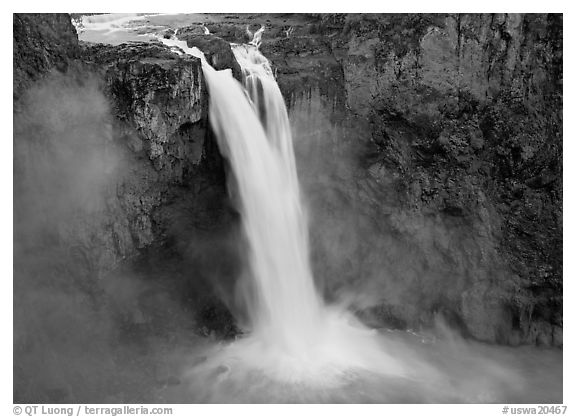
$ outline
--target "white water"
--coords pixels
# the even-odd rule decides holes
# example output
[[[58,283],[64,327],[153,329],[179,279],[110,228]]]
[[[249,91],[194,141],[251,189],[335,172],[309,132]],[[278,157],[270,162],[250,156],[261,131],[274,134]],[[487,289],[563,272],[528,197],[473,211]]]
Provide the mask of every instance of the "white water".
[[[253,45],[257,48],[259,48],[261,41],[262,36],[265,29],[265,25],[261,25],[261,27],[253,34],[250,30],[249,26],[246,27],[246,33],[251,40],[250,39],[249,45]]]
[[[225,94],[213,101],[216,107],[211,115],[222,115],[211,119],[219,137],[223,140],[239,186],[243,221],[251,247],[251,267],[257,286],[257,298],[258,308],[253,311],[253,318],[257,329],[267,334],[278,333],[278,337],[288,339],[285,343],[293,343],[291,335],[298,334],[307,339],[316,335],[321,305],[315,290],[308,255],[308,234],[306,218],[301,201],[289,121],[283,99],[268,62],[254,47],[245,45],[234,45],[234,54],[242,69],[244,82],[253,104],[251,108],[245,99],[234,105],[222,105],[222,101],[228,100],[226,96],[227,91],[219,88],[221,84],[212,84],[211,91],[218,90]],[[239,118],[240,126],[232,127],[228,122],[227,107],[235,107],[241,114]],[[236,84],[235,80],[228,78],[227,83]]]
[[[85,30],[98,31],[104,31],[108,33],[124,30],[128,25],[129,23],[146,19],[149,15],[145,14],[127,13],[113,13],[109,14],[103,14],[82,16],[79,23],[75,25],[78,31],[81,32]]]
[[[268,61],[253,45],[233,45],[233,51],[242,69],[246,89],[232,77],[231,70],[216,71],[206,61],[200,51],[177,40],[162,40],[165,44],[181,48],[184,52],[201,58],[210,99],[209,110],[211,124],[216,134],[221,151],[232,167],[244,232],[248,243],[250,284],[246,296],[252,326],[249,336],[225,348],[215,359],[229,364],[240,357],[243,365],[264,371],[268,376],[283,380],[334,384],[351,370],[360,368],[397,375],[403,373],[402,367],[383,351],[382,345],[377,342],[375,333],[365,328],[344,311],[325,306],[316,291],[309,261],[307,221],[301,200],[290,128],[286,107]]]

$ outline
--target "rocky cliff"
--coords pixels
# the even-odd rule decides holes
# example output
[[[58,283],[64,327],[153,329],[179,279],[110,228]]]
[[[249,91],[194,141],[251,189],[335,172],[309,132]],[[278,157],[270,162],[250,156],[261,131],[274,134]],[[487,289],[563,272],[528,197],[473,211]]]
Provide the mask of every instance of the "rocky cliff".
[[[323,15],[242,15],[225,23],[206,24],[210,31],[232,42],[246,41],[244,26],[258,20],[267,26],[261,50],[272,62],[290,110],[302,180],[310,198],[315,268],[328,297],[350,298],[349,293],[359,293],[350,301],[371,324],[407,328],[429,327],[439,316],[468,336],[491,342],[562,345],[562,15],[483,14]]]
[[[562,345],[562,16],[552,15],[238,15],[224,23],[206,24],[212,35],[203,35],[199,27],[179,28],[179,36],[205,51],[210,62],[218,68],[230,68],[238,79],[241,73],[226,42],[246,42],[246,25],[257,21],[267,25],[261,50],[271,60],[290,112],[301,179],[309,201],[315,274],[327,297],[345,300],[371,325],[401,328],[426,328],[440,316],[468,336],[493,343]],[[207,98],[199,63],[195,58],[178,56],[159,44],[79,45],[66,16],[39,17],[14,15],[15,93],[18,101],[48,105],[55,89],[28,96],[21,92],[52,69],[68,74],[56,91],[74,91],[81,103],[85,95],[102,97],[100,114],[87,117],[81,105],[45,115],[44,123],[30,123],[32,111],[15,114],[15,144],[23,138],[64,137],[79,124],[45,122],[83,116],[86,125],[106,126],[86,146],[113,156],[106,175],[96,174],[97,183],[98,215],[85,206],[61,216],[67,225],[52,236],[85,264],[96,278],[113,272],[133,258],[147,274],[164,261],[171,275],[188,282],[181,291],[189,301],[204,290],[212,300],[211,278],[225,276],[219,295],[229,294],[238,260],[233,242],[235,215],[226,198],[224,168],[207,122]],[[229,313],[209,301],[201,311],[208,328],[226,334],[231,331]],[[44,29],[34,29],[30,19],[42,19]],[[71,181],[68,190],[86,183]],[[197,278],[186,278],[190,269],[196,271]],[[223,263],[213,260],[215,254],[222,255]],[[141,314],[138,306],[129,317]],[[16,170],[28,165],[15,162]]]
[[[391,215],[388,225],[417,247],[413,260],[421,264],[415,288],[423,288],[420,297],[431,310],[448,310],[470,335],[482,340],[515,343],[523,342],[562,345],[562,17],[558,15],[498,15],[396,16],[384,15],[368,20],[361,16],[348,16],[344,25],[346,44],[332,44],[343,65],[349,106],[358,114],[369,118],[371,135],[379,156],[368,168],[371,177],[388,192],[395,190],[401,211]]]
[[[53,68],[62,71],[66,71],[70,60],[79,56],[78,38],[68,14],[13,14],[13,91],[15,99],[36,80]]]
[[[430,325],[438,314],[469,336],[490,342],[562,345],[562,15],[420,15],[311,15],[308,22],[293,22],[291,35],[265,38],[262,49],[276,64],[279,81],[288,98],[308,94],[290,109],[294,124],[310,127],[315,123],[303,122],[303,115],[313,107],[326,116],[317,124],[333,145],[319,145],[320,152],[332,151],[341,168],[323,165],[321,173],[302,167],[316,217],[311,225],[316,249],[317,275],[323,276],[329,293],[347,293],[346,288],[363,288],[368,297],[354,301],[368,321],[405,328]],[[296,141],[310,159],[311,137],[306,144]]]

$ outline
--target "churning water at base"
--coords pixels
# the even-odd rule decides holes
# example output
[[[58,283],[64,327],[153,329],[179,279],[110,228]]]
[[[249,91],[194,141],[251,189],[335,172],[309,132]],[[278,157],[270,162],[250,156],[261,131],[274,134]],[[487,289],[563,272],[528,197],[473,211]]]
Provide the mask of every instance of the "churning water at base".
[[[307,221],[300,194],[289,122],[285,104],[268,61],[254,45],[231,45],[243,72],[243,85],[234,79],[230,70],[215,71],[197,48],[189,48],[184,41],[162,39],[164,43],[201,58],[210,98],[209,106],[210,118],[221,151],[231,166],[234,176],[230,186],[241,214],[244,233],[248,244],[249,278],[244,297],[249,308],[250,326],[246,336],[228,344],[211,345],[195,353],[183,375],[183,385],[168,391],[166,399],[181,403],[183,397],[193,402],[515,402],[526,401],[525,392],[539,390],[513,367],[504,366],[515,354],[494,353],[491,348],[448,337],[445,341],[431,345],[416,336],[380,333],[366,328],[342,307],[325,305],[315,288],[309,261]],[[561,390],[555,398],[543,397],[540,402],[561,400]]]
[[[279,379],[271,372],[274,368],[256,367],[245,359],[246,350],[239,345],[211,344],[203,348],[198,346],[188,349],[186,358],[177,360],[185,370],[181,378],[182,384],[163,391],[161,400],[170,403],[186,402],[197,403],[534,403],[562,403],[562,352],[557,350],[535,348],[530,346],[513,348],[487,345],[460,339],[448,334],[437,339],[424,335],[417,335],[404,332],[386,332],[373,339],[407,368],[407,376],[390,375],[352,367],[338,375],[337,384],[308,379],[304,383]],[[236,350],[229,348],[239,346]]]

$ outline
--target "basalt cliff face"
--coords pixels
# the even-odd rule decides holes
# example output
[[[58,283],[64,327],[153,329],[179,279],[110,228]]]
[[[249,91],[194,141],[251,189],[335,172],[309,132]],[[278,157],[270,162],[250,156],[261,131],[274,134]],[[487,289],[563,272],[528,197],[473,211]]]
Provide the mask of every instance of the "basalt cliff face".
[[[55,68],[61,71],[67,71],[69,60],[79,56],[78,38],[68,14],[14,14],[13,37],[13,68],[14,72],[13,85],[14,98],[17,99],[27,87],[50,69]]]
[[[401,271],[410,271],[404,306],[413,300],[425,310],[442,312],[474,338],[493,342],[562,345],[562,17],[557,15],[417,15],[413,16],[382,16],[370,21],[358,16],[348,16],[344,22],[347,44],[332,44],[343,65],[348,104],[357,114],[369,118],[371,139],[376,145],[375,160],[368,167],[369,176],[376,182],[378,192],[394,193],[395,203],[384,224],[407,244],[410,261],[401,264],[400,271],[389,274],[403,280]]]
[[[371,305],[361,313],[368,319],[390,326],[419,328],[439,314],[464,333],[481,340],[511,344],[528,343],[562,346],[562,15],[324,15],[294,31],[293,35],[262,45],[278,66],[278,76],[289,97],[304,86],[312,86],[309,103],[326,111],[329,128],[336,126],[340,154],[349,152],[348,142],[366,141],[366,148],[354,158],[354,169],[348,174],[331,169],[334,181],[310,180],[312,204],[317,206],[319,224],[313,226],[325,281],[341,276],[343,289],[351,281],[371,296],[359,305]],[[296,120],[302,113],[298,104],[291,111]],[[329,240],[322,233],[332,230]]]
[[[267,25],[260,50],[271,60],[290,112],[299,169],[310,211],[314,273],[327,298],[345,300],[370,325],[405,329],[430,327],[439,316],[466,335],[492,343],[562,345],[562,17],[557,15],[240,15],[206,24],[212,35],[203,35],[199,27],[179,28],[178,37],[203,50],[215,68],[231,68],[236,79],[242,77],[227,42],[247,42],[246,25],[257,21]],[[157,322],[157,297],[176,298],[196,331],[227,336],[236,332],[230,314],[218,299],[228,300],[239,263],[235,213],[226,194],[225,168],[208,123],[206,90],[199,60],[174,54],[160,43],[132,43],[115,46],[79,43],[68,15],[14,15],[15,172],[15,272],[37,285],[46,264],[24,262],[42,252],[62,282],[74,275],[92,298],[103,292],[132,332]],[[125,270],[145,277],[145,286],[122,284]],[[33,342],[14,334],[19,347]]]
[[[268,26],[260,49],[274,64],[278,80],[289,106],[302,180],[309,196],[315,270],[329,297],[345,297],[370,324],[404,328],[428,327],[440,316],[464,334],[485,341],[512,344],[562,345],[562,16],[509,14],[343,15],[255,16]],[[214,33],[230,41],[245,41],[244,23],[232,22],[205,25]]]

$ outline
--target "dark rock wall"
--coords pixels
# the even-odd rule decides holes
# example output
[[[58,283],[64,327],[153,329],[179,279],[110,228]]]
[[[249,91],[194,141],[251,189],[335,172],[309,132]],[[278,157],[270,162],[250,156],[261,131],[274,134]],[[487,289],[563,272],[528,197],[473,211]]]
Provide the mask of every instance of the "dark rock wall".
[[[366,114],[372,124],[372,138],[383,157],[369,168],[376,181],[388,181],[396,176],[393,186],[399,193],[399,202],[408,215],[434,222],[456,222],[460,226],[447,228],[458,233],[450,243],[436,235],[433,239],[458,274],[454,283],[462,290],[453,306],[470,335],[483,340],[514,343],[523,342],[562,345],[562,15],[511,15],[383,16],[370,23],[356,15],[347,18],[348,41],[343,62],[349,107],[361,114]]]
[[[195,30],[188,28],[183,28],[178,31],[177,38],[187,42],[188,47],[196,47],[201,50],[211,66],[217,70],[231,69],[233,75],[236,79],[241,80],[241,69],[233,54],[229,43],[222,38],[212,35],[195,34]]]
[[[68,14],[13,14],[13,91],[15,100],[32,83],[54,67],[61,71],[65,71],[71,58],[79,57],[78,38]]]
[[[353,297],[353,302],[371,322],[402,327],[429,325],[438,313],[466,335],[490,342],[562,345],[562,15],[408,15],[331,15],[307,16],[310,21],[296,27],[291,37],[264,39],[262,49],[273,61],[289,105],[294,92],[309,88],[318,92],[303,100],[307,106],[325,109],[323,143],[316,154],[331,152],[343,169],[324,164],[318,172],[304,163],[300,170],[311,199],[312,234],[315,239],[317,272],[331,293],[346,299],[355,288],[367,297]],[[295,138],[296,146],[311,159],[310,144]],[[291,119],[298,120],[308,111],[291,106]],[[341,96],[329,91],[345,91],[344,104]]]

